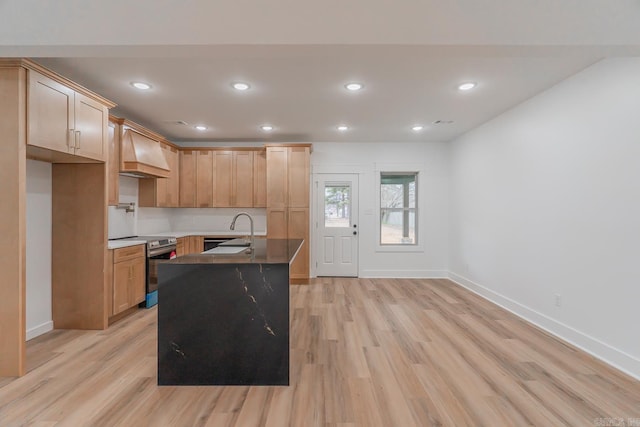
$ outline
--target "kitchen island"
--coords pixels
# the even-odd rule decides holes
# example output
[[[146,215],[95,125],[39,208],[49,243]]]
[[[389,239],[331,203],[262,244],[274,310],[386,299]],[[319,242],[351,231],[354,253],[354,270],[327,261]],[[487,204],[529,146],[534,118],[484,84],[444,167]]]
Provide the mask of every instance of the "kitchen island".
[[[289,385],[289,267],[302,245],[302,239],[256,239],[252,253],[226,254],[196,254],[183,256],[159,265],[158,270],[159,286],[158,293],[158,385]]]

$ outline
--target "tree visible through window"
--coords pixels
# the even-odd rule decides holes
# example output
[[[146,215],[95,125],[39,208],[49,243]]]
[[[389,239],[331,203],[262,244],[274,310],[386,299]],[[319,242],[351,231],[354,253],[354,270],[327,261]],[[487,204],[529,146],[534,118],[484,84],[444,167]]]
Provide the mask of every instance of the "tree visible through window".
[[[350,185],[334,184],[327,184],[325,187],[325,227],[350,227]]]
[[[417,173],[400,173],[382,172],[380,178],[380,244],[385,245],[413,245],[417,244],[416,234],[417,226]]]

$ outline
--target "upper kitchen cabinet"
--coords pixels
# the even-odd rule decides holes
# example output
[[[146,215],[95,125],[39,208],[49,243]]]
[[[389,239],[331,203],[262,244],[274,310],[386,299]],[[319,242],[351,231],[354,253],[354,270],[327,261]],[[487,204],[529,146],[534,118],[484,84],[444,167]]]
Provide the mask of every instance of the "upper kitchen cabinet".
[[[214,202],[214,207],[254,207],[254,151],[250,150],[222,150],[215,151],[214,170],[213,174]]]
[[[167,142],[163,142],[160,146],[169,168],[169,176],[166,178],[147,178],[139,180],[139,203],[141,207],[179,207],[179,182],[180,178],[179,167],[179,153],[177,147]]]
[[[266,183],[267,207],[272,208],[294,207],[309,208],[310,145],[282,146],[274,146],[268,145],[266,155],[267,177]]]
[[[267,192],[266,153],[265,149],[254,152],[253,185],[253,207],[266,207]]]
[[[108,205],[113,206],[118,205],[119,201],[119,178],[120,156],[120,148],[119,123],[110,115],[108,127],[108,151],[107,174],[107,183]]]
[[[197,166],[197,151],[191,150],[179,150],[179,207],[196,207],[196,184],[197,174],[196,170]]]
[[[28,69],[27,135],[28,153],[33,158],[54,162],[80,162],[103,161],[107,160],[107,137],[108,111],[114,104],[55,74],[34,64],[29,64],[35,68]]]

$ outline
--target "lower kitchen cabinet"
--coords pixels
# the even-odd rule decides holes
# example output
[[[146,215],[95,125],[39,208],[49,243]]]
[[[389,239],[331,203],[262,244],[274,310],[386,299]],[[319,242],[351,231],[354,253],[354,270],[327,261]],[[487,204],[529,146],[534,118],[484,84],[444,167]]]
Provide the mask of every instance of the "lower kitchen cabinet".
[[[110,264],[112,268],[112,272],[110,316],[116,315],[136,305],[145,300],[145,250],[144,245],[137,245],[128,247],[111,250],[109,256],[112,261]]]

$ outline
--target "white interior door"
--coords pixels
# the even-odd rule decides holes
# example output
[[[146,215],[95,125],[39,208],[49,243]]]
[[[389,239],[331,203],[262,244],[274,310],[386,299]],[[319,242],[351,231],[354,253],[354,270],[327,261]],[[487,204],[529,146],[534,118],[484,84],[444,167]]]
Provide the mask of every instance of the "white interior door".
[[[357,222],[358,218],[358,174],[316,174],[317,199],[316,228],[317,233],[316,270],[317,276],[329,276],[358,277],[358,237],[359,231]]]

